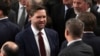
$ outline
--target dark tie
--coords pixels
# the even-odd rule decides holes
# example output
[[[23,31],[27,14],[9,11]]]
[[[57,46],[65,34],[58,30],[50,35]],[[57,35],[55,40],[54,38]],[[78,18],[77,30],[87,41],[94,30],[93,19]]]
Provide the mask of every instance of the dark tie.
[[[39,32],[38,35],[39,38],[38,39],[39,43],[40,51],[41,56],[46,56],[46,53],[44,44],[42,34],[42,32]]]
[[[18,26],[19,24],[20,28],[23,28],[24,27],[25,19],[25,7],[22,7],[22,11],[23,10],[20,18],[19,21]]]

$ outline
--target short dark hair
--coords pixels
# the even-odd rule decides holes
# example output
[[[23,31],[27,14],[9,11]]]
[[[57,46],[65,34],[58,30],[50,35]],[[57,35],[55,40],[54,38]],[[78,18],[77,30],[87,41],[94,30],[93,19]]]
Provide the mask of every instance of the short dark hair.
[[[4,52],[4,55],[7,56],[18,56],[18,51],[19,53],[18,48],[14,49],[13,49],[10,47],[9,46],[7,43],[6,46],[5,44],[3,48]]]
[[[88,12],[83,12],[82,14],[81,12],[77,18],[78,19],[80,19],[85,25],[84,31],[93,31],[94,29],[95,26],[96,28],[96,18],[92,13]]]
[[[45,11],[46,9],[44,6],[40,5],[32,5],[30,12],[29,10],[29,15],[32,16],[33,16],[36,11],[44,9]]]
[[[73,18],[69,19],[66,23],[66,29],[68,29],[69,33],[74,37],[72,38],[81,37],[82,34],[84,30],[84,23],[80,20]]]
[[[8,16],[8,15],[10,8],[7,3],[3,2],[0,2],[0,9],[3,13],[4,16]]]

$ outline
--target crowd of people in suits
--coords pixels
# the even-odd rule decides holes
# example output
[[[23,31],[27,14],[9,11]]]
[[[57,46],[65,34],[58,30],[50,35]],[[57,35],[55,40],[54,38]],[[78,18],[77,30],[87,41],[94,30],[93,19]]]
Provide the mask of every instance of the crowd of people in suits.
[[[0,0],[0,49],[0,56],[100,56],[100,21],[100,0],[58,0],[60,1],[56,0],[15,0],[17,1],[11,0]]]

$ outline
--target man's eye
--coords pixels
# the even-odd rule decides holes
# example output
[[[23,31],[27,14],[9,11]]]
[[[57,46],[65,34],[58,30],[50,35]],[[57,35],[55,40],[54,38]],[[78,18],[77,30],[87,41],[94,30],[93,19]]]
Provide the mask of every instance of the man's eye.
[[[37,18],[41,18],[41,16],[37,16]]]
[[[43,18],[46,18],[46,16],[43,16]]]

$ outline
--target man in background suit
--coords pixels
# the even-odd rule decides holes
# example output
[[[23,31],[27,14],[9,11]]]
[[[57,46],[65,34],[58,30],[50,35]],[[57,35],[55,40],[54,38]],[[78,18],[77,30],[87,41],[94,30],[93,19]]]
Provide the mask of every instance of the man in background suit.
[[[82,42],[81,38],[83,33],[84,27],[84,26],[83,22],[77,19],[74,18],[69,20],[66,22],[65,35],[65,37],[68,42],[69,43],[64,45],[68,46],[61,50],[61,51],[58,56],[93,56],[93,52],[92,48],[83,42]]]
[[[18,52],[19,48],[17,44],[11,41],[6,41],[8,42],[5,42],[2,46],[0,50],[0,56],[18,56]]]
[[[91,10],[92,0],[73,0],[73,6],[76,19],[78,15],[83,12],[91,12]]]
[[[8,15],[9,9],[8,5],[4,2],[0,2],[0,47],[1,49],[2,44],[7,41],[15,41],[15,37],[16,35],[19,31],[19,27],[13,23],[9,21]]]
[[[100,37],[97,37],[94,33],[93,31],[96,26],[96,18],[93,14],[88,12],[84,12],[84,13],[79,14],[78,19],[79,19],[83,22],[84,22],[85,25],[83,37],[82,38],[83,42],[84,42],[89,45],[93,48],[94,54],[96,56],[100,56]]]
[[[64,31],[65,27],[64,27],[65,25],[65,21],[69,19],[71,14],[74,12],[72,8],[72,0],[62,0],[63,4],[61,4],[53,6],[53,8],[51,12],[51,17],[53,25],[53,29],[57,31],[59,35],[59,40],[61,46],[61,43],[65,40],[64,35]]]
[[[91,9],[93,13],[96,17],[97,21],[96,19],[97,23],[96,29],[98,29],[93,32],[95,33],[96,31],[96,35],[99,36],[100,36],[100,0],[95,0],[96,2],[96,4],[92,6],[92,9]]]
[[[51,29],[45,28],[46,23],[47,21],[47,17],[46,10],[43,6],[37,5],[36,6],[32,6],[32,9],[31,9],[29,14],[31,23],[31,25],[27,28],[21,32],[17,35],[15,41],[16,39],[16,42],[19,46],[20,50],[18,51],[20,51],[19,56],[42,56],[42,52],[41,51],[43,50],[41,50],[41,46],[43,46],[46,48],[42,48],[43,49],[45,49],[45,51],[42,51],[45,53],[45,55],[43,55],[44,56],[47,55],[45,56],[57,56],[57,55],[59,48],[59,40],[57,32]],[[43,35],[40,37],[43,37],[43,41],[42,44],[44,45],[41,45],[40,44],[39,39],[40,41],[38,34],[39,32],[43,32],[41,34]]]
[[[15,10],[16,16],[15,20],[14,18],[14,23],[18,24],[19,25],[21,29],[28,23],[28,18],[29,18],[27,9],[27,5],[30,4],[30,0],[19,0],[19,1],[13,4],[12,4],[11,8],[14,12]],[[21,18],[22,13],[23,14],[23,11],[25,12],[24,15],[25,14],[24,18],[25,19]],[[22,20],[24,21],[22,26],[20,23],[20,19],[24,19]],[[22,9],[25,8],[25,11]]]

